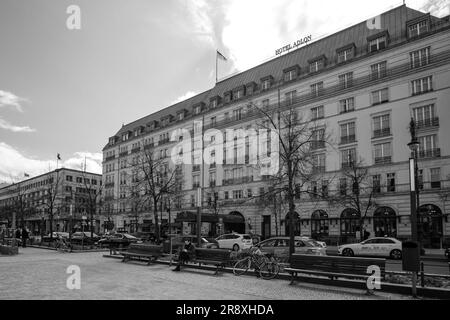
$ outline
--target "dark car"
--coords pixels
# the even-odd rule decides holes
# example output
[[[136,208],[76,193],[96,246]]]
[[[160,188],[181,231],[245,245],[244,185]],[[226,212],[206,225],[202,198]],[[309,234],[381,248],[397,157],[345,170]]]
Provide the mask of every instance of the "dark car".
[[[133,243],[142,243],[142,240],[129,234],[121,233],[115,233],[117,234],[110,235],[106,237],[101,239],[98,241],[98,245],[105,247],[111,246],[118,247],[123,246],[121,247],[126,247]]]
[[[172,238],[172,252],[176,252],[180,246],[184,245],[185,240],[189,240],[197,247],[198,247],[197,242],[197,236],[193,235],[188,235],[186,236],[177,236]],[[211,241],[208,241],[208,239],[202,236],[201,241],[201,248],[215,249],[219,249],[218,244],[215,240],[211,239]],[[170,241],[169,239],[164,241],[164,248],[170,248]],[[170,249],[167,249],[166,252],[170,252]]]
[[[155,234],[151,232],[138,232],[130,234],[130,235],[140,239],[143,241],[151,241],[155,239]]]
[[[450,247],[446,249],[445,254],[445,255],[450,262]]]
[[[91,232],[76,232],[72,234],[71,238],[71,242],[75,244],[93,245],[94,244],[98,242],[101,238],[97,234],[93,233],[91,238]]]

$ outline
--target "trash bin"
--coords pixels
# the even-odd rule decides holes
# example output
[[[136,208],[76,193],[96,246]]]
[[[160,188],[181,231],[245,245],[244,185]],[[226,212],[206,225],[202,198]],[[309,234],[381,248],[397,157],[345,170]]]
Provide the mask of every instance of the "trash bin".
[[[420,250],[419,245],[417,242],[413,241],[404,241],[402,244],[402,268],[404,271],[419,272],[420,270]]]

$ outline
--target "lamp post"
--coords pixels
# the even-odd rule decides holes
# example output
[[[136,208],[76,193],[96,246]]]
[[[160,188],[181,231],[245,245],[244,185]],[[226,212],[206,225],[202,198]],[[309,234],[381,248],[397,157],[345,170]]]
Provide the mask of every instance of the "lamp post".
[[[416,127],[415,122],[413,118],[411,118],[410,127],[411,141],[408,145],[411,151],[411,155],[409,161],[410,187],[410,193],[411,215],[411,238],[413,242],[416,242],[420,250],[421,247],[418,238],[417,213],[419,205],[418,200],[418,192],[417,185],[418,187],[417,179],[418,175],[417,154],[420,144],[416,136]],[[417,286],[417,272],[413,270],[412,287],[412,292],[414,297],[418,296],[417,295],[416,284]]]

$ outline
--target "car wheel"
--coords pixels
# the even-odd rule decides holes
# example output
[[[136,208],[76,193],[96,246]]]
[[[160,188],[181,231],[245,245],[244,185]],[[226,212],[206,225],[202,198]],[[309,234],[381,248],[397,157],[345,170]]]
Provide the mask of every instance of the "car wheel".
[[[236,245],[233,245],[233,251],[239,251],[240,248],[238,244],[234,244]]]
[[[394,250],[392,250],[390,254],[390,257],[395,260],[398,260],[402,258],[402,252],[400,250],[396,249]]]
[[[354,253],[352,249],[347,248],[345,249],[344,249],[342,254],[343,256],[352,257],[354,256]]]

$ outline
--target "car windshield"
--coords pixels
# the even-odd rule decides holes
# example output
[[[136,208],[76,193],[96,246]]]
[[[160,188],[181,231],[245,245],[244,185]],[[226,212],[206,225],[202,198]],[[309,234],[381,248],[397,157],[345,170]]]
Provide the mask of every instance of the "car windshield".
[[[247,240],[251,240],[251,239],[250,235],[243,235],[243,239]]]
[[[131,235],[127,234],[123,234],[124,237],[128,239],[137,239],[137,238]]]

